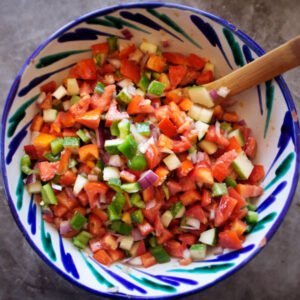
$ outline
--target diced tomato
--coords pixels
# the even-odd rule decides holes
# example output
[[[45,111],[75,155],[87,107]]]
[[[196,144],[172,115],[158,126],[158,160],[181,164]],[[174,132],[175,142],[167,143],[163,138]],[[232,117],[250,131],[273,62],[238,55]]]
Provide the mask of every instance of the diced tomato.
[[[174,137],[177,133],[177,129],[175,125],[167,118],[166,118],[162,120],[161,120],[158,126],[162,133],[163,133],[167,136],[171,138],[172,137]]]
[[[177,176],[180,177],[184,177],[186,176],[193,170],[194,166],[192,162],[189,160],[188,159],[184,160],[181,164],[181,165],[177,170]]]
[[[61,175],[65,173],[68,169],[70,159],[72,154],[70,149],[68,148],[66,148],[61,154],[61,156],[58,167],[57,172],[57,174]]]
[[[145,268],[147,268],[151,266],[156,264],[156,260],[155,259],[150,252],[147,252],[142,255],[141,256],[142,263]]]
[[[206,207],[211,204],[212,199],[211,194],[207,189],[202,189],[201,198],[201,203],[202,207]]]
[[[94,80],[97,78],[97,74],[96,65],[93,59],[84,59],[77,63],[70,71],[70,77],[83,79],[86,80]]]
[[[32,123],[30,127],[30,129],[33,133],[34,130],[36,132],[40,131],[43,124],[43,117],[39,114],[37,114],[33,119]]]
[[[102,194],[106,194],[107,190],[108,192],[108,187],[105,183],[101,182],[89,182],[85,184],[84,189],[86,192],[88,197],[90,208],[92,209],[96,207],[99,200],[99,195]]]
[[[147,236],[149,234],[154,231],[154,229],[151,224],[146,221],[145,220],[142,224],[138,224],[137,226],[143,236]]]
[[[185,246],[184,246],[179,242],[175,240],[170,240],[166,242],[164,246],[165,248],[165,249],[170,256],[175,256],[173,257],[181,258],[183,257],[183,253],[186,248]]]
[[[109,250],[109,255],[112,259],[113,263],[114,262],[118,261],[124,258],[125,256],[124,252],[120,249],[115,249],[117,250]]]
[[[186,216],[192,217],[197,219],[203,224],[207,224],[208,220],[206,215],[200,204],[196,204],[187,209],[186,214]]]
[[[40,109],[42,110],[51,109],[52,107],[52,94],[50,93],[48,93],[45,98],[41,104],[39,104]]]
[[[193,234],[189,233],[184,233],[179,235],[178,240],[181,241],[184,246],[190,246],[197,243],[197,236]]]
[[[221,129],[220,135],[217,135],[216,131],[215,126],[211,125],[208,130],[205,136],[205,140],[215,143],[222,147],[226,147],[230,144],[229,143],[228,139],[224,137]]]
[[[50,81],[42,85],[40,88],[41,91],[47,93],[45,94],[52,93],[56,90],[56,88],[57,86],[55,81],[53,80],[51,81]]]
[[[187,191],[179,196],[180,200],[183,204],[185,206],[191,205],[192,204],[196,202],[201,200],[201,196],[199,192],[196,190],[189,190],[191,191]]]
[[[173,180],[169,180],[167,183],[168,191],[169,189],[170,196],[176,195],[178,193],[182,191],[182,187],[181,184]]]
[[[179,66],[170,66],[168,72],[169,79],[171,84],[171,88],[175,88],[180,84],[182,80],[185,76],[187,72],[187,67],[182,65],[177,65]]]
[[[155,54],[151,55],[150,56],[148,60],[146,65],[148,69],[152,70],[153,71],[161,73],[164,69],[166,64],[166,59],[164,57],[157,55],[153,55]]]
[[[102,43],[96,44],[95,44],[91,46],[92,51],[93,55],[96,55],[101,53],[102,54],[108,54],[109,50],[109,46],[107,42]]]
[[[212,167],[212,169],[213,175],[216,180],[220,182],[223,182],[228,175],[230,174],[231,170],[231,165],[233,161],[237,156],[238,155],[236,151],[234,150],[230,150],[232,151],[229,151],[220,156]]]
[[[151,102],[148,101],[150,100],[145,100],[142,96],[138,95],[137,95],[133,97],[129,104],[128,103],[127,110],[128,114],[145,114],[154,113],[155,109],[151,106]]]
[[[109,126],[114,122],[112,121],[117,121],[121,120],[125,118],[129,118],[129,116],[127,112],[120,112],[117,107],[117,102],[114,100],[112,100],[108,111],[105,117],[106,120],[105,125],[105,126]]]
[[[200,72],[196,70],[189,68],[187,71],[186,75],[185,76],[180,83],[180,86],[185,87],[185,86],[194,84],[196,80],[200,74]]]
[[[145,155],[149,169],[153,169],[160,163],[161,159],[161,154],[158,148],[154,144],[150,144],[146,151]]]
[[[213,174],[211,168],[202,166],[204,167],[199,166],[199,167],[196,166],[193,171],[191,175],[191,179],[192,177],[196,182],[200,183],[204,183],[210,185],[212,185],[214,182]]]
[[[77,122],[89,128],[93,129],[97,129],[99,126],[101,114],[101,109],[97,108],[98,109],[91,110],[81,115],[76,117],[76,122]]]
[[[237,203],[235,208],[231,216],[231,219],[242,219],[247,214],[246,201],[234,188],[230,187],[229,186],[228,191],[229,196],[237,200]]]
[[[225,112],[223,115],[223,119],[224,121],[233,123],[238,121],[238,116],[236,112]]]
[[[102,221],[95,215],[94,214],[90,214],[88,220],[88,229],[91,234],[96,237],[100,237],[104,235],[105,233],[105,229],[102,225]]]
[[[151,201],[154,197],[154,188],[153,186],[149,186],[149,187],[142,191],[142,194],[144,202],[146,202],[146,203]]]
[[[174,124],[178,127],[179,127],[185,123],[186,119],[186,114],[182,111],[181,111],[179,107],[176,103],[172,102],[171,101],[168,105],[171,112],[170,117]]]
[[[157,144],[157,146],[161,148],[165,148],[172,149],[173,147],[173,140],[167,137],[167,136],[163,134],[162,133],[159,137]]]
[[[161,203],[157,201],[157,199],[156,198],[156,202],[154,206],[150,208],[146,208],[142,209],[143,214],[146,219],[152,224],[154,224],[156,217],[159,213],[159,209],[160,209],[162,205]]]
[[[206,60],[202,58],[195,54],[190,54],[189,56],[188,54],[187,61],[189,66],[198,70],[204,69],[203,68],[206,62]]]
[[[142,240],[138,242],[137,250],[136,255],[136,256],[140,256],[147,252],[145,244],[146,243]]]
[[[224,112],[224,110],[221,105],[216,105],[214,108],[213,116],[218,120],[222,120]]]
[[[105,112],[109,109],[112,99],[113,96],[116,90],[116,86],[114,85],[109,85],[104,88],[104,91],[102,95],[96,93],[95,92],[91,98],[91,102],[90,104],[93,109],[98,108],[99,108],[101,112]]]
[[[43,162],[39,162],[37,166],[38,166],[39,174],[41,178],[42,181],[48,181],[54,178],[57,172],[59,163],[57,162],[49,162],[45,161]]]
[[[69,112],[59,112],[59,119],[62,126],[67,128],[72,127],[75,125],[75,119],[71,113]]]
[[[105,212],[101,209],[97,207],[96,206],[93,210],[92,208],[92,213],[98,217],[102,222],[106,222],[108,220],[108,216],[106,212]]]
[[[91,98],[88,96],[81,98],[78,102],[74,104],[70,107],[69,111],[74,117],[79,116],[87,112],[91,101]]]
[[[242,242],[235,231],[223,231],[225,232],[221,232],[218,234],[219,240],[219,245],[223,248],[235,249],[239,249],[242,248]]]
[[[69,170],[68,170],[62,175],[61,175],[58,181],[58,183],[64,186],[71,186],[75,183],[76,179],[76,175],[73,171]]]
[[[213,81],[213,72],[210,70],[208,70],[203,72],[197,77],[196,81],[198,85],[202,85],[210,82]]]
[[[183,55],[179,53],[171,52],[163,52],[162,54],[165,59],[166,59],[168,63],[179,65],[186,65],[187,63],[187,58]]]
[[[177,89],[173,89],[169,91],[166,93],[166,97],[165,104],[170,104],[168,103],[173,102],[177,104],[184,99],[184,95],[183,94],[182,89],[178,88]]]
[[[51,206],[51,210],[52,210],[55,216],[60,218],[64,216],[68,211],[68,210],[65,206],[59,204]]]
[[[247,224],[244,222],[238,219],[235,219],[230,225],[230,230],[235,231],[239,237],[243,235],[245,232],[247,228]]]
[[[155,173],[158,177],[158,178],[154,185],[157,186],[158,186],[162,185],[165,180],[166,180],[167,176],[170,172],[169,171],[166,167],[160,166],[157,169],[156,167]]]
[[[119,58],[121,59],[125,59],[129,57],[129,55],[135,51],[136,49],[136,48],[135,44],[133,44],[129,45],[130,46],[123,48],[125,49],[120,50],[119,54]]]
[[[229,219],[235,208],[237,203],[237,201],[236,199],[226,195],[223,195],[216,210],[215,217],[215,226],[217,227],[222,225]]]
[[[182,191],[186,191],[191,190],[196,188],[195,180],[192,179],[191,176],[187,176],[189,177],[184,177],[179,179],[179,183],[181,187]]]
[[[161,106],[155,110],[155,116],[158,122],[159,122],[165,118],[170,118],[171,112],[169,108],[170,107],[166,105],[162,105],[164,106]]]
[[[98,146],[94,144],[90,144],[82,146],[78,150],[79,160],[82,162],[93,160],[98,160],[99,156],[99,153]]]
[[[241,196],[246,198],[253,197],[257,197],[263,194],[263,188],[259,186],[247,184],[238,184],[236,187],[236,189]]]
[[[111,265],[113,262],[112,258],[111,258],[106,250],[103,250],[101,249],[99,250],[93,254],[93,258],[99,262],[100,263],[107,266]]]
[[[41,152],[37,147],[36,147],[33,145],[25,145],[24,148],[25,153],[30,156],[31,159],[34,160],[40,160],[38,159],[42,160],[44,159],[43,154],[44,150],[43,152],[43,148]]]
[[[180,260],[179,263],[180,265],[185,266],[186,266],[192,263],[192,259],[190,258],[184,258]]]
[[[78,202],[77,202],[75,197],[72,198],[67,196],[67,194],[63,191],[59,193],[56,196],[57,199],[59,204],[64,206],[65,207],[70,211],[71,210],[77,206],[78,206]]]
[[[257,147],[257,143],[255,138],[250,136],[247,140],[245,145],[244,147],[244,151],[246,154],[250,159],[254,159],[255,155],[256,155]]]
[[[94,82],[90,81],[83,81],[80,85],[80,94],[92,94],[94,90],[94,84],[95,86]]]
[[[157,242],[159,245],[163,244],[169,240],[173,238],[174,235],[168,230],[164,230],[162,234],[158,237],[157,238]]]
[[[132,80],[133,82],[137,84],[139,82],[141,74],[140,68],[138,64],[136,62],[124,59],[121,61],[120,73],[125,77]]]
[[[234,150],[238,153],[239,153],[243,150],[242,149],[239,143],[236,138],[237,137],[232,136],[234,137],[229,138],[229,143],[227,147],[226,146],[226,151]]]
[[[265,173],[263,165],[254,165],[254,167],[251,173],[249,178],[248,179],[249,183],[253,184],[257,184],[265,177]]]
[[[175,153],[179,153],[184,152],[190,149],[192,145],[190,141],[184,136],[181,136],[181,140],[180,141],[176,140],[173,140],[173,145],[172,149]]]

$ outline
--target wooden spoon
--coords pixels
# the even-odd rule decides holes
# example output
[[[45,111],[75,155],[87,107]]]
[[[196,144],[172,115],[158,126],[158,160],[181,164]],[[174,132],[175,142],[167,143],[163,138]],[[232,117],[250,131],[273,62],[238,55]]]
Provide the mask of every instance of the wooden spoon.
[[[222,87],[226,87],[230,90],[228,96],[232,96],[237,94],[260,83],[267,81],[287,71],[300,65],[300,36],[297,37],[276,48],[246,65],[213,82],[203,85],[209,90],[217,90]]]

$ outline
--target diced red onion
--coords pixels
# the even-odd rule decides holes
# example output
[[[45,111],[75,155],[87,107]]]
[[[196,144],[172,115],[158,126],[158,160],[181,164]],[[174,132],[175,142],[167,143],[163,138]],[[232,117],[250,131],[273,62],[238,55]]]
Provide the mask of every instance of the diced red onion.
[[[230,92],[230,90],[226,87],[221,87],[217,90],[217,94],[221,97],[226,98]]]
[[[99,208],[104,210],[108,208],[108,204],[101,204],[100,203]]]
[[[89,174],[88,177],[88,181],[98,181],[98,176],[93,174]]]
[[[136,257],[135,257],[129,260],[128,261],[129,264],[132,265],[136,266],[140,266],[142,265],[142,261],[140,256]]]
[[[31,184],[36,182],[36,174],[31,174],[30,176],[29,174],[25,180],[25,184],[28,185],[26,184]]]
[[[66,234],[72,230],[71,226],[69,221],[62,221],[60,224],[59,230],[60,234]]]
[[[63,187],[60,185],[53,183],[51,185],[53,189],[60,191],[62,191]]]
[[[106,164],[107,165],[109,161],[110,157],[110,155],[106,152],[101,152],[101,157],[105,165]]]
[[[134,241],[139,241],[145,239],[145,237],[141,235],[140,230],[139,230],[136,228],[135,227],[132,231],[132,236]]]
[[[153,136],[154,141],[157,141],[160,134],[160,130],[152,124],[150,125],[151,133],[152,138]]]
[[[156,201],[154,200],[152,200],[146,203],[146,209],[150,209],[154,207],[156,205]]]
[[[147,140],[148,139],[144,137],[137,132],[136,128],[132,123],[130,126],[130,130],[138,144],[141,144],[146,142]]]
[[[195,229],[200,229],[200,221],[198,219],[190,217],[189,216],[186,220],[186,224],[189,226],[190,226]]]
[[[247,125],[245,120],[241,120],[237,122],[238,125],[245,126]]]
[[[189,156],[193,164],[196,164],[204,160],[205,160],[205,153],[201,152],[194,152],[190,154],[189,155]]]
[[[126,28],[127,29],[123,29],[121,32],[123,35],[125,39],[130,40],[133,36],[133,35],[130,30]]]
[[[51,209],[48,207],[42,207],[42,214],[50,217],[53,217],[53,213]]]
[[[108,163],[108,165],[115,167],[120,167],[124,165],[124,162],[120,156],[121,155],[114,155],[110,156]]]
[[[218,121],[215,123],[215,128],[217,137],[219,137],[220,139],[221,135],[220,124]]]
[[[165,40],[161,41],[161,43],[163,48],[167,48],[170,47],[170,41],[168,40]]]
[[[187,259],[191,257],[190,250],[189,249],[185,249],[183,252],[183,258]]]
[[[96,134],[97,144],[99,148],[103,149],[104,145],[104,130],[102,122],[101,121],[97,130],[96,128]]]
[[[210,95],[213,100],[217,100],[219,96],[216,90],[214,89],[212,89],[212,91],[211,89],[209,93]]]
[[[151,186],[157,181],[158,177],[152,170],[149,170],[143,173],[138,181],[138,182],[140,186],[143,190],[150,186]]]
[[[102,193],[101,193],[99,198],[99,202],[102,203],[106,203],[107,201],[106,195]]]

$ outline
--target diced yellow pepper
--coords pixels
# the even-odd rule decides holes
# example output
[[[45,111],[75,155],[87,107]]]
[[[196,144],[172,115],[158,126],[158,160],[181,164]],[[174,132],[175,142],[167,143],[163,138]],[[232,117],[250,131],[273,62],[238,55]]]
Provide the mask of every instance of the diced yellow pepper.
[[[124,214],[123,212],[122,220],[123,222],[129,225],[131,225],[131,220],[130,213],[129,212],[125,212]]]
[[[48,149],[50,147],[50,143],[57,138],[55,136],[48,134],[44,133],[40,133],[34,140],[32,144],[38,148]]]

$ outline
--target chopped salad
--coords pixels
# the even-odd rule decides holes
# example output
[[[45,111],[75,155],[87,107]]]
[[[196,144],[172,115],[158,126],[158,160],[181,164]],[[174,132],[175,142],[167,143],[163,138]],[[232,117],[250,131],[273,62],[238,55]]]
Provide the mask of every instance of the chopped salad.
[[[124,258],[130,264],[147,267],[169,261],[171,257],[179,258],[179,264],[186,265],[194,261],[205,259],[208,253],[220,253],[225,249],[240,249],[250,228],[259,220],[252,200],[264,193],[260,183],[264,176],[264,166],[252,163],[255,156],[257,143],[245,121],[240,119],[236,112],[228,110],[216,104],[216,97],[225,97],[229,91],[225,87],[217,91],[208,91],[203,85],[214,79],[214,66],[209,60],[194,53],[187,55],[168,51],[166,43],[162,47],[145,41],[138,45],[111,37],[104,42],[91,46],[92,57],[80,61],[71,69],[68,76],[58,85],[53,80],[40,87],[41,92],[37,100],[38,111],[31,124],[32,142],[24,147],[25,154],[21,160],[21,170],[27,176],[25,182],[28,192],[34,195],[41,207],[44,220],[54,225],[63,237],[71,238],[74,245],[80,249],[89,248],[95,260],[107,266]]]

